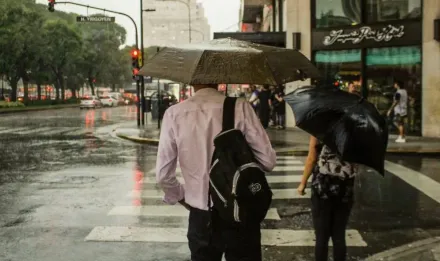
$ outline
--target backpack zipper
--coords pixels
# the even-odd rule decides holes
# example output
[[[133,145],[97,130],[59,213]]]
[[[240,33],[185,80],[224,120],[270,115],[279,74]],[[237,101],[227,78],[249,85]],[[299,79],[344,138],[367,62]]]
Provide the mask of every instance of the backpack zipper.
[[[234,200],[234,220],[237,222],[241,222],[239,216],[239,208],[238,204],[236,200]]]
[[[235,195],[236,195],[236,191],[237,185],[240,175],[240,170],[237,170],[234,175],[233,180],[232,194]]]
[[[220,199],[224,204],[225,209],[227,206],[227,202],[226,200],[215,186],[212,181],[211,178],[209,181],[211,185],[214,189],[216,193]]]

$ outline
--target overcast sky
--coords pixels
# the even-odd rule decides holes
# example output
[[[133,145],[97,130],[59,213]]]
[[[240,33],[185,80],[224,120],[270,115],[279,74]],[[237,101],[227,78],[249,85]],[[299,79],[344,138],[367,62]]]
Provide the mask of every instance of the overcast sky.
[[[204,6],[206,15],[209,21],[211,28],[211,33],[222,31],[234,31],[238,30],[238,16],[240,0],[197,0],[198,2],[202,2]],[[105,8],[114,10],[128,14],[134,18],[138,24],[140,19],[139,8],[139,0],[70,0],[73,2]],[[116,22],[124,26],[127,31],[127,44],[133,44],[135,41],[135,36],[132,24],[128,18],[121,16],[116,16]],[[76,6],[59,4],[55,6],[56,10],[60,10],[78,13],[82,15],[87,15],[87,8],[77,7]],[[38,3],[47,4],[47,0],[37,0]],[[89,15],[94,13],[97,11],[89,10]]]

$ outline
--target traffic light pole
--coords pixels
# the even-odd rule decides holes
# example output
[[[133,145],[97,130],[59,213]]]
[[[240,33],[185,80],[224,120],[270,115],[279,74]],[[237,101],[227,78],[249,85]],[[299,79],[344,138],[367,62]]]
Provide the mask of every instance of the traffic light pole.
[[[68,1],[54,1],[53,4],[69,4],[88,8],[102,11],[115,14],[121,15],[126,17],[130,19],[132,22],[134,26],[135,30],[135,42],[136,48],[140,49],[139,48],[139,41],[138,30],[137,25],[134,19],[130,16],[124,13],[106,9],[77,3]],[[137,104],[137,125],[140,126],[141,124],[141,118],[140,120],[141,113],[140,108],[141,110],[140,101],[141,103],[140,96],[140,82],[138,77],[136,80],[136,88],[138,101]],[[142,53],[143,53],[143,47],[142,49]],[[142,59],[143,59],[143,55],[142,54]],[[142,80],[143,82],[143,78],[142,76]]]
[[[144,50],[143,31],[143,0],[140,0],[140,17],[141,21],[140,28],[140,33],[141,55],[141,68],[144,64]],[[142,105],[145,101],[145,87],[144,76],[140,76],[141,78],[141,95]],[[146,106],[142,106],[141,115],[141,119],[143,127],[145,124],[145,114],[144,107]]]

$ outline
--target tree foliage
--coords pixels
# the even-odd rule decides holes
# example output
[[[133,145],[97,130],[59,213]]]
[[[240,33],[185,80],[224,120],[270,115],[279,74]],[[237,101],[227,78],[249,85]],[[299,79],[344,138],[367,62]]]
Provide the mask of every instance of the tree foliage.
[[[57,11],[53,13],[48,12],[45,5],[35,4],[34,0],[2,0],[0,7],[0,75],[7,79],[12,88],[12,100],[16,101],[17,85],[21,78],[24,86],[24,99],[27,100],[27,83],[33,83],[37,85],[40,97],[41,86],[47,84],[54,84],[58,99],[65,97],[64,92],[65,88],[72,90],[72,94],[82,86],[87,83],[94,93],[94,84],[116,88],[118,85],[122,87],[127,82],[131,81],[131,75],[129,53],[120,48],[126,41],[126,30],[116,23],[76,23],[76,14]],[[103,14],[96,14],[97,17]]]

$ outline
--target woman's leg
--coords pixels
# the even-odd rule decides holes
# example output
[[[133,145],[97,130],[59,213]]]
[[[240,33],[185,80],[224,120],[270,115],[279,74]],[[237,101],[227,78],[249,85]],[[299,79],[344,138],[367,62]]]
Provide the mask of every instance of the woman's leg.
[[[312,194],[312,211],[313,221],[315,232],[316,237],[315,250],[315,261],[328,261],[328,245],[329,239],[331,235],[331,205],[329,200],[320,199],[320,198]]]
[[[345,237],[346,237],[345,233],[347,225],[351,211],[353,202],[352,200],[346,201],[345,202],[340,199],[336,199],[333,205],[334,207],[333,212],[333,216],[332,221],[333,219],[332,230],[331,234],[333,245],[333,253],[334,261],[346,261],[346,254],[347,250]]]

